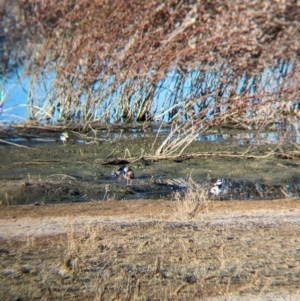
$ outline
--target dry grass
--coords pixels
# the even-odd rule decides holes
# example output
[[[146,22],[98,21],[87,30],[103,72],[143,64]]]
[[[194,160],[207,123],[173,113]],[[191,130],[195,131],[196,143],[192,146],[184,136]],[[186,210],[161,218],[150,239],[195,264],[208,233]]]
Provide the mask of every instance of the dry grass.
[[[277,287],[288,288],[291,294],[299,289],[298,273],[300,268],[298,260],[294,255],[295,240],[299,238],[299,227],[295,225],[285,225],[269,226],[267,231],[261,225],[225,224],[206,225],[201,223],[183,221],[179,222],[154,222],[124,223],[120,222],[84,225],[74,225],[71,220],[67,235],[30,238],[25,241],[1,241],[1,300],[29,299],[56,300],[110,300],[114,299],[125,300],[207,300],[208,296],[220,300],[246,296],[251,299],[278,291]]]
[[[155,154],[157,156],[163,155],[168,156],[175,154],[181,155],[188,146],[202,133],[207,129],[202,126],[198,124],[198,125],[191,121],[192,122],[187,122],[180,124],[176,124],[172,126],[168,135],[162,142],[160,146],[156,149]]]
[[[174,214],[179,220],[189,218],[191,219],[195,217],[200,213],[207,212],[209,207],[210,201],[208,194],[208,187],[198,184],[193,181],[190,176],[187,182],[187,188],[185,192],[178,192],[174,193],[174,198],[176,202],[175,207],[176,209]]]

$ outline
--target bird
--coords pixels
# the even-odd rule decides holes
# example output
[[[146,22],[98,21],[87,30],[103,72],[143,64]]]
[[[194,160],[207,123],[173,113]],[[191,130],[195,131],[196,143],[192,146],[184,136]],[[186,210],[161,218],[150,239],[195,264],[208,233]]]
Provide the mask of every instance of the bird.
[[[68,138],[69,140],[69,133],[68,132],[64,132],[60,135],[60,139],[63,143],[65,146],[67,143]]]
[[[126,179],[128,186],[128,182],[132,183],[132,181],[134,178],[134,171],[126,166],[122,166],[117,170],[115,171],[114,169],[111,175],[111,176],[116,177],[116,176],[118,177],[122,174],[124,179]]]
[[[209,193],[212,195],[216,196],[220,195],[223,191],[223,183],[221,179],[218,179],[216,183],[214,185],[210,190]]]

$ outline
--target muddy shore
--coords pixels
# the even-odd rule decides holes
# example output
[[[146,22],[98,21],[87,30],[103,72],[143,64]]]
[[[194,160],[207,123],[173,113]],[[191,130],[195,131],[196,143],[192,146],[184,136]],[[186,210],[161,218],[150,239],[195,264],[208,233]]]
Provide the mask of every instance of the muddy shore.
[[[0,172],[0,300],[11,300],[181,300],[299,300],[300,282],[300,203],[298,197],[287,198],[276,193],[292,185],[297,185],[300,176],[297,160],[285,159],[273,153],[269,156],[237,159],[228,157],[211,156],[177,160],[148,161],[140,160],[130,164],[137,177],[132,185],[111,177],[111,172],[120,165],[102,165],[103,159],[139,157],[142,152],[149,152],[153,144],[153,136],[119,140],[113,144],[108,142],[87,144],[72,138],[64,146],[54,133],[50,141],[22,141],[23,148],[1,142],[0,151],[3,159]],[[254,188],[241,195],[241,199],[233,200],[209,199],[205,206],[192,215],[186,199],[179,200],[174,197],[178,189],[173,185],[158,185],[164,181],[186,178],[190,173],[196,183],[211,183],[218,178],[223,178],[228,186],[237,183]],[[190,145],[190,152],[245,152],[249,147],[223,141],[222,148],[219,143],[203,142]],[[250,153],[254,156],[263,155],[272,150],[273,145],[253,146]],[[259,197],[257,183],[261,183],[259,188],[270,189],[264,192],[265,199]],[[251,200],[255,191],[257,200]],[[238,191],[241,186],[231,186]]]
[[[7,141],[17,143],[20,147],[0,142],[1,165],[0,174],[0,201],[4,204],[30,204],[38,202],[42,204],[55,204],[67,202],[80,202],[93,200],[152,199],[172,199],[173,192],[179,189],[174,185],[162,185],[166,182],[181,179],[186,180],[189,176],[197,183],[211,185],[217,178],[222,178],[233,191],[228,199],[269,199],[289,197],[298,197],[300,193],[300,174],[298,161],[292,158],[284,158],[277,155],[276,145],[255,143],[249,145],[246,138],[239,138],[235,132],[226,135],[227,139],[220,139],[214,142],[208,141],[196,141],[189,146],[185,153],[205,153],[210,154],[194,158],[167,160],[138,160],[128,165],[134,170],[136,179],[131,186],[126,185],[126,181],[110,177],[112,171],[122,165],[114,165],[114,158],[125,160],[135,158],[139,158],[144,154],[152,154],[163,138],[156,139],[155,133],[145,133],[122,135],[118,133],[110,134],[110,138],[121,137],[115,140],[109,140],[105,133],[96,140],[84,140],[75,133],[70,133],[70,138],[65,146],[59,139],[60,133],[45,133],[41,132],[38,137],[36,132],[28,138],[29,134],[24,135]],[[286,145],[279,150],[285,153],[285,148],[290,151],[294,146]],[[233,154],[245,154],[245,157],[236,158]],[[101,164],[110,160],[111,164]]]

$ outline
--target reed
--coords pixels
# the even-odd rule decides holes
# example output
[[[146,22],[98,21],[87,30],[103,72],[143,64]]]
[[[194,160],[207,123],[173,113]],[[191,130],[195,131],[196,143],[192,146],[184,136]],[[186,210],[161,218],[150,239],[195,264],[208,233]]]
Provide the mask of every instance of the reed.
[[[153,0],[146,3],[136,0],[102,1],[74,0],[63,3],[49,0],[41,3],[31,0],[14,5],[15,9],[3,17],[4,28],[11,29],[3,33],[4,44],[0,50],[4,54],[1,69],[2,74],[9,72],[3,66],[14,67],[18,62],[23,65],[21,77],[30,76],[27,91],[28,118],[39,123],[65,123],[126,123],[156,121],[175,123],[170,134],[173,138],[156,151],[171,153],[174,146],[179,147],[178,141],[174,142],[174,136],[180,139],[194,139],[202,130],[212,126],[223,124],[246,128],[259,126],[267,120],[274,123],[283,119],[285,114],[298,115],[298,99],[300,66],[297,58],[300,22],[294,12],[298,9],[296,3],[290,2],[284,6],[280,1],[236,1],[228,3],[220,0],[208,5],[199,0],[178,2]],[[8,10],[8,4],[2,10]]]

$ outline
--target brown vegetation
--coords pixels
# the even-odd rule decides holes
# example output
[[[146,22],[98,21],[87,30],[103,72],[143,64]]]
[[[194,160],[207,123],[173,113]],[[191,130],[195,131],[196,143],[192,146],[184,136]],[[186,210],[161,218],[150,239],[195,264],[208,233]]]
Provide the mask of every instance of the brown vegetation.
[[[28,93],[28,103],[31,107],[30,118],[40,122],[45,120],[69,122],[73,120],[108,122],[124,122],[158,120],[187,123],[184,128],[191,127],[191,118],[201,129],[220,123],[256,124],[270,117],[271,121],[281,119],[283,112],[298,112],[299,66],[299,7],[295,1],[178,1],[155,1],[147,2],[134,0],[128,1],[96,1],[78,0],[64,2],[51,0],[40,2],[28,0],[20,3],[21,15],[16,24],[24,30],[22,36],[10,33],[13,40],[17,39],[21,48],[13,56],[5,58],[13,63],[26,56],[26,74],[31,74],[31,81]],[[53,79],[52,86],[46,89],[46,96],[41,97],[36,90],[37,83],[42,87],[49,79]]]
[[[188,0],[178,1],[99,0],[44,1],[26,0],[21,2],[0,0],[0,87],[19,64],[23,66],[21,77],[29,77],[27,100],[31,122],[29,127],[54,131],[71,130],[70,140],[76,137],[101,145],[97,150],[67,144],[59,148],[60,154],[53,160],[54,151],[51,145],[42,149],[22,148],[31,153],[20,152],[17,160],[11,160],[14,148],[3,148],[3,190],[7,190],[6,181],[14,192],[23,191],[39,191],[46,197],[36,200],[35,206],[9,206],[15,203],[14,195],[5,192],[0,213],[0,300],[58,299],[63,300],[205,300],[212,297],[218,300],[263,299],[280,297],[290,299],[299,297],[299,200],[293,199],[276,201],[218,202],[207,197],[207,192],[189,178],[187,190],[172,194],[174,200],[115,202],[110,186],[103,183],[109,167],[98,167],[96,163],[125,162],[147,164],[159,159],[181,160],[199,156],[231,159],[220,163],[215,173],[224,173],[224,166],[232,165],[231,158],[261,159],[271,157],[289,162],[266,161],[263,167],[269,174],[275,171],[298,182],[299,145],[283,148],[284,138],[272,149],[267,146],[261,151],[250,152],[252,146],[242,148],[238,146],[227,152],[220,152],[219,148],[199,153],[199,147],[193,152],[183,154],[199,134],[214,126],[222,125],[258,129],[279,123],[283,126],[295,127],[299,111],[299,72],[300,8],[296,1],[255,0],[213,1]],[[111,123],[145,122],[142,126],[135,124],[135,130],[147,131],[148,121],[171,122],[169,135],[144,138],[151,146],[141,148],[130,140],[115,153],[117,146],[111,147],[109,132],[114,126],[104,126],[108,133],[106,137],[94,130]],[[101,191],[108,201],[79,204],[44,205],[48,194],[60,201],[63,193],[78,195],[80,186],[87,178],[96,188],[98,202]],[[262,161],[248,160],[239,175],[255,171],[257,178],[262,172]],[[40,166],[37,180],[29,173]],[[213,164],[203,161],[200,166],[205,170]],[[64,177],[69,179],[67,185],[58,185]],[[105,150],[99,160],[100,149]],[[68,168],[76,162],[76,169]],[[17,145],[2,139],[6,144]]]
[[[212,202],[193,219],[176,207],[176,202],[156,201],[133,201],[74,204],[64,204],[57,206],[6,206],[0,212],[0,261],[0,300],[113,300],[233,300],[299,300],[299,255],[299,202],[294,200],[280,200],[282,201]]]

